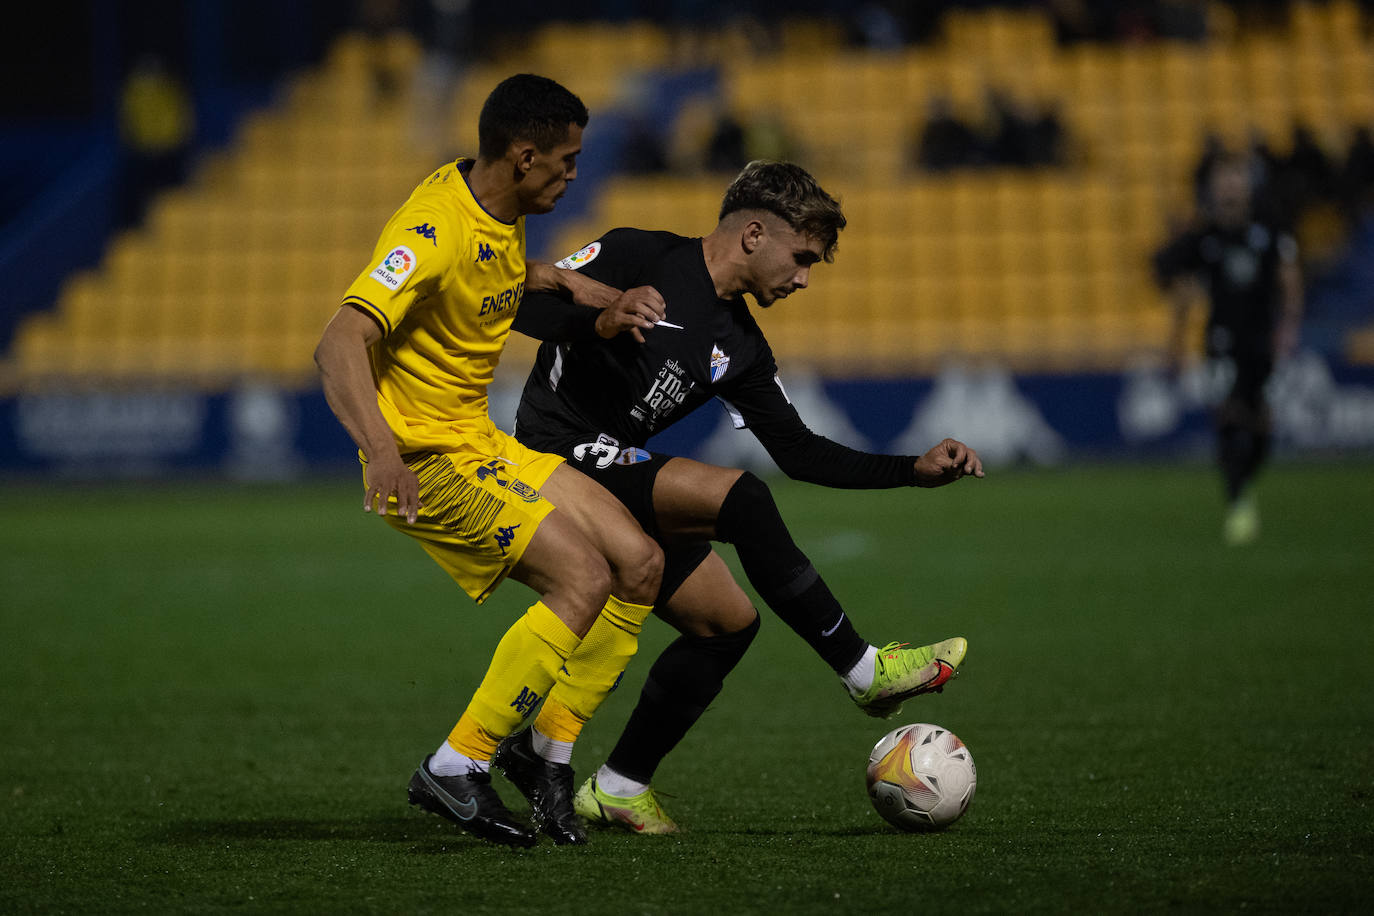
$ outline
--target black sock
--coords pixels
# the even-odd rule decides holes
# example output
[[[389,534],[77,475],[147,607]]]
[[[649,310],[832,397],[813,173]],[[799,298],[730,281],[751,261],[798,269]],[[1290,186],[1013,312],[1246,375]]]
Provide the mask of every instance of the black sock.
[[[795,544],[764,481],[746,471],[727,495],[717,517],[717,535],[723,541],[733,544],[745,573],[758,594],[783,621],[804,639],[837,674],[844,675],[863,655],[869,644],[857,632],[838,602],[804,553]]]
[[[648,784],[659,764],[680,741],[722,689],[724,679],[745,653],[759,629],[760,621],[756,616],[750,625],[736,632],[712,637],[682,636],[665,648],[650,670],[639,700],[607,762],[610,768],[627,777]]]
[[[1241,496],[1260,468],[1268,452],[1269,437],[1265,431],[1253,429],[1243,424],[1225,424],[1219,430],[1219,458],[1225,485],[1228,502],[1234,502]]]

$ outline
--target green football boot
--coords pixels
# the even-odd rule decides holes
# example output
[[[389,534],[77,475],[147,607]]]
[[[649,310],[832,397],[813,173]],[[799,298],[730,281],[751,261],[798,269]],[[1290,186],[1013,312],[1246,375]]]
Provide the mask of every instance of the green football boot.
[[[593,776],[584,782],[574,797],[574,810],[590,824],[621,827],[632,832],[646,834],[671,834],[680,831],[677,825],[664,811],[652,787],[637,795],[626,798],[611,795],[601,790]]]
[[[1251,495],[1247,494],[1237,499],[1229,508],[1225,523],[1224,532],[1226,543],[1232,546],[1247,545],[1257,540],[1260,532],[1260,517],[1257,503]]]
[[[942,691],[944,686],[955,674],[966,653],[967,643],[963,637],[955,637],[927,646],[909,649],[906,643],[892,642],[881,648],[877,656],[873,682],[867,690],[851,695],[855,703],[868,715],[879,718],[888,718],[899,712],[905,700],[922,694]]]

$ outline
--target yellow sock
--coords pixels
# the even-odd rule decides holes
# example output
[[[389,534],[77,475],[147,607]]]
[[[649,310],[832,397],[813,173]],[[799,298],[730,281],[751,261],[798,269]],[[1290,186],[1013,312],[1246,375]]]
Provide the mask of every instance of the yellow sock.
[[[536,602],[506,633],[499,642],[483,680],[448,739],[449,746],[473,760],[490,760],[502,736],[512,733],[547,694],[564,662],[573,655],[579,644],[578,636],[542,602]]]
[[[637,648],[639,633],[653,606],[630,604],[611,595],[581,644],[557,673],[557,680],[545,701],[535,724],[537,731],[554,740],[572,743],[579,736],[583,726],[616,685]]]

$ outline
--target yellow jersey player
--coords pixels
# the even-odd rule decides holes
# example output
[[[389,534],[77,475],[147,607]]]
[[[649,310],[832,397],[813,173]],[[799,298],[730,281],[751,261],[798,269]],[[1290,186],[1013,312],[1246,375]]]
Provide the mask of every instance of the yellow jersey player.
[[[314,354],[329,405],[360,449],[367,509],[412,537],[480,605],[508,575],[536,590],[540,599],[501,637],[481,684],[446,740],[419,766],[409,785],[409,800],[490,841],[533,846],[536,832],[506,810],[491,784],[490,760],[500,740],[518,727],[558,681],[560,701],[545,705],[537,777],[520,787],[531,800],[534,825],[560,843],[585,843],[585,829],[572,808],[571,749],[583,723],[624,671],[659,586],[663,554],[612,495],[556,457],[526,448],[494,426],[488,415],[486,393],[524,290],[562,290],[581,302],[605,304],[604,288],[584,277],[525,260],[524,216],[551,211],[574,178],[588,112],[575,95],[547,78],[523,73],[501,82],[489,96],[478,119],[479,155],[439,169],[421,184],[385,226],[371,260],[349,289]]]

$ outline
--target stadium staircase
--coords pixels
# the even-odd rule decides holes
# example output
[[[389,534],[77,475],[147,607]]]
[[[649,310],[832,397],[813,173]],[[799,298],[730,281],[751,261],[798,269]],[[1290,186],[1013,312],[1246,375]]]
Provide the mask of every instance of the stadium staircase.
[[[134,381],[172,378],[212,389],[254,376],[287,385],[310,384],[313,345],[393,208],[438,160],[463,149],[484,93],[502,76],[521,68],[545,73],[575,88],[595,112],[616,108],[642,74],[716,62],[726,107],[744,120],[777,115],[802,146],[801,160],[841,197],[849,220],[836,262],[816,270],[811,291],[769,313],[764,325],[781,359],[833,374],[919,375],[952,360],[990,360],[1022,370],[1107,370],[1162,349],[1171,318],[1149,272],[1149,257],[1172,223],[1191,210],[1192,171],[1209,130],[1240,146],[1257,130],[1279,151],[1299,119],[1338,144],[1351,124],[1374,122],[1374,46],[1359,7],[1350,0],[1295,5],[1283,34],[1241,34],[1221,16],[1209,43],[1059,47],[1041,13],[998,9],[951,13],[936,44],[892,52],[848,50],[831,27],[791,24],[776,50],[761,54],[733,31],[692,43],[651,24],[552,26],[465,75],[447,99],[425,85],[421,51],[410,39],[343,37],[320,69],[294,79],[277,106],[248,120],[231,149],[205,162],[192,182],[159,198],[144,226],[118,237],[98,268],[71,277],[53,310],[27,318],[0,365],[0,384],[12,391],[71,376]],[[912,149],[931,93],[946,93],[966,120],[980,116],[987,89],[1000,88],[1026,103],[1056,105],[1072,144],[1069,164],[1053,169],[923,173],[912,164]],[[634,225],[697,234],[712,226],[726,176],[708,174],[685,177],[617,177],[606,183],[587,217],[564,229],[544,258],[570,252],[611,226]],[[1351,355],[1374,358],[1366,333],[1352,335]],[[399,75],[384,92],[376,74]]]

